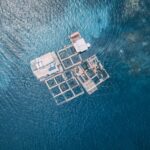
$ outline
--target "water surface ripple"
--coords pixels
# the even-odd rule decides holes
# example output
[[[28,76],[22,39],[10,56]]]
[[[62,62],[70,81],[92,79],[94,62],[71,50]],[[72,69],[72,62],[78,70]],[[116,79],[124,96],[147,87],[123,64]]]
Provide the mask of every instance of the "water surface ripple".
[[[150,150],[150,93],[150,53],[149,49],[150,45],[150,19],[150,2],[146,0],[55,0],[1,0],[0,3],[0,96],[0,149],[3,150],[67,150],[86,150],[111,150],[109,149],[118,150],[138,150]],[[79,31],[85,39],[91,43],[92,47],[90,52],[98,55],[111,77],[108,81],[104,83],[96,93],[90,96],[86,95],[80,97],[76,100],[62,106],[56,106],[50,95],[48,90],[45,85],[38,82],[33,75],[30,68],[30,61],[35,58],[49,51],[57,50],[69,42],[68,35],[75,31]]]

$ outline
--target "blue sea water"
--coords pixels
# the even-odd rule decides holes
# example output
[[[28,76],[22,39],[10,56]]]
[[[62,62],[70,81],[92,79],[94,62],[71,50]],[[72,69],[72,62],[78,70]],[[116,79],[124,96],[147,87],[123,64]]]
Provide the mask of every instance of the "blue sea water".
[[[146,0],[73,0],[0,0],[0,150],[97,150],[150,150],[150,48],[150,12],[150,2]],[[95,94],[91,95],[84,95],[73,101],[61,106],[57,106],[52,99],[46,86],[35,79],[30,68],[30,61],[34,58],[49,51],[56,50],[69,43],[68,35],[75,31],[79,31],[86,40],[92,44],[91,53],[97,54],[110,75],[110,79],[103,84]]]

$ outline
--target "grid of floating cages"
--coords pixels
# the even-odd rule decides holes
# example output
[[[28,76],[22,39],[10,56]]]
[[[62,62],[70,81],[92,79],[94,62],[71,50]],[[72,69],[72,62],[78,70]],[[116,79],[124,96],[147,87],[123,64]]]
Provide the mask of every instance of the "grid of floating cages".
[[[69,46],[71,47],[67,47],[63,49],[58,51],[57,54],[62,64],[65,69],[68,69],[75,66],[76,65],[80,64],[82,60],[81,55],[78,53],[76,51],[73,46]]]
[[[73,74],[72,71],[67,71],[63,73],[53,77],[54,78],[51,78],[45,81],[51,93],[54,98],[57,105],[59,105],[69,101],[83,94],[84,92],[83,88],[82,88],[77,80]]]
[[[109,78],[109,76],[105,69],[103,67],[100,62],[97,58],[95,54],[94,56],[91,57],[82,63],[80,66],[84,71],[84,72],[85,73],[80,76],[79,77],[80,81],[84,83],[84,82],[88,80],[92,80],[96,86],[97,85],[98,85],[104,81],[108,78]],[[95,67],[95,68],[92,67],[96,66]]]

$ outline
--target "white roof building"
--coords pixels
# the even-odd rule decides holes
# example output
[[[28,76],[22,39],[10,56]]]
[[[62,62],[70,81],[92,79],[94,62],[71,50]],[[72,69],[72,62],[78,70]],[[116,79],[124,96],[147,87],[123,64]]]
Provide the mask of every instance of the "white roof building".
[[[90,45],[89,43],[85,43],[87,42],[83,39],[85,38],[82,38],[79,32],[74,32],[76,33],[71,34],[70,39],[74,47],[77,52],[78,53],[83,52],[87,50],[89,50],[87,49],[91,46]]]
[[[31,67],[33,72],[37,78],[38,79],[45,78],[45,77],[53,74],[58,72],[61,69],[59,65],[60,64],[58,59],[55,53],[54,52],[50,52],[37,58],[31,61]]]
[[[75,42],[73,44],[74,47],[77,52],[83,52],[87,50],[88,50],[88,49],[90,46],[90,44],[85,42],[86,41],[82,38],[79,39]]]

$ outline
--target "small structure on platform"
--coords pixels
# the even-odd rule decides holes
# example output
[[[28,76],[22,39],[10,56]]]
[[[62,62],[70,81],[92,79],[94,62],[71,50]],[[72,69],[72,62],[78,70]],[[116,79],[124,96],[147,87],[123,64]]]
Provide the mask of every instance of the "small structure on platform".
[[[48,77],[54,74],[56,74],[63,71],[62,65],[61,65],[59,60],[55,52],[50,52],[48,53],[43,55],[31,61],[31,68],[33,72],[33,73],[37,78],[38,79],[41,81],[43,81]]]
[[[90,46],[90,44],[85,42],[84,38],[82,38],[79,32],[77,32],[73,33],[70,37],[71,43],[72,41],[73,46],[77,52],[78,53],[83,52],[87,50],[88,50],[88,49]]]
[[[85,90],[88,94],[91,94],[97,90],[99,85],[107,79],[110,77],[98,59],[96,55],[91,56],[90,55],[88,59],[84,60],[82,59],[81,54],[82,53],[86,52],[90,46],[90,44],[85,42],[85,41],[81,36],[79,32],[75,32],[69,37],[72,44],[68,46],[66,46],[62,49],[57,52],[50,52],[39,57],[31,61],[31,68],[33,72],[37,79],[44,82],[47,86],[57,105],[63,104],[83,94],[84,94]]]

